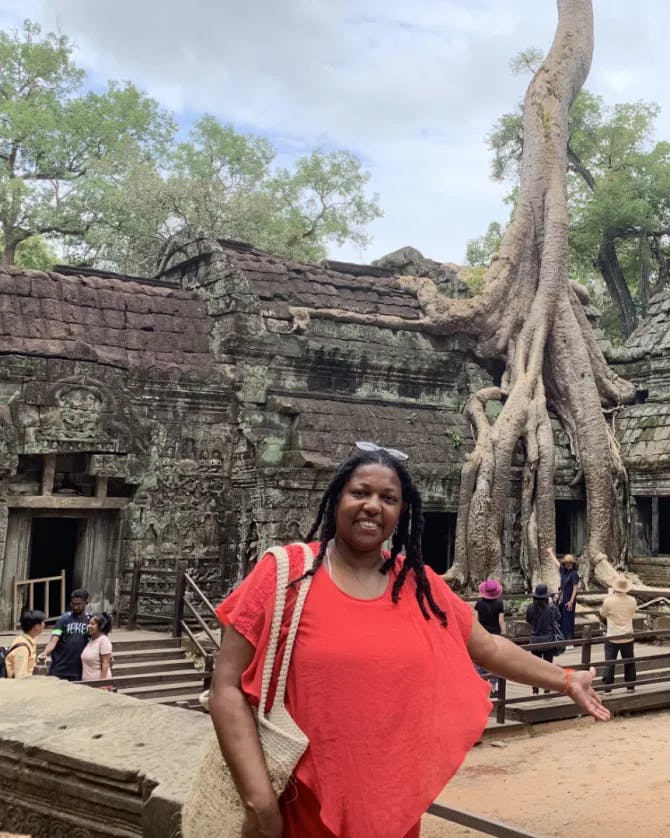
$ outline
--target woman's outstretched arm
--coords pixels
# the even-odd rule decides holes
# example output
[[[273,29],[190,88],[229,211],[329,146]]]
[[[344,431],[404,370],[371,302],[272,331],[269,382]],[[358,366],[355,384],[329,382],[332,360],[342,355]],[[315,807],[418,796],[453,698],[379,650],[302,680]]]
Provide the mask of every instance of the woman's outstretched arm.
[[[470,656],[474,662],[488,671],[519,683],[535,686],[562,693],[566,685],[566,672],[563,668],[539,658],[522,649],[504,637],[492,635],[485,631],[477,622],[473,621],[471,634],[467,646]],[[603,706],[599,697],[592,687],[592,682],[596,669],[585,670],[568,673],[567,680],[567,695],[580,707],[597,720],[606,721],[610,718],[609,710]]]

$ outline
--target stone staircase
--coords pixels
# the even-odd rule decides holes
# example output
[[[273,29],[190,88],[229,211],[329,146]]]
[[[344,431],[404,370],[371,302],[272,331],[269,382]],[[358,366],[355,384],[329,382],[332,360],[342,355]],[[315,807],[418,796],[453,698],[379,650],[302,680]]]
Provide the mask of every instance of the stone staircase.
[[[203,672],[197,669],[182,647],[180,640],[158,632],[118,630],[112,633],[113,651],[113,678],[106,680],[86,682],[87,686],[97,687],[114,686],[119,693],[148,701],[191,709],[201,709],[198,699],[203,690]]]
[[[197,668],[183,647],[181,641],[165,633],[140,629],[133,631],[115,628],[110,636],[113,646],[113,675],[111,679],[87,682],[86,686],[97,687],[114,686],[119,693],[152,702],[192,709],[202,710],[198,699],[203,690],[203,671]],[[38,653],[44,649],[51,633],[49,626],[37,640]],[[13,633],[0,633],[0,645],[8,645],[17,634]],[[46,669],[39,666],[35,674],[46,675]]]

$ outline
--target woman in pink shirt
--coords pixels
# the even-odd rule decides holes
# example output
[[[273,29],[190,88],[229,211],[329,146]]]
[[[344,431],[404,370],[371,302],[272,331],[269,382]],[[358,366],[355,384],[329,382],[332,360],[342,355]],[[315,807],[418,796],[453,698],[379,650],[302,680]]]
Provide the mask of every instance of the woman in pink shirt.
[[[111,678],[112,645],[107,635],[111,630],[111,617],[105,612],[100,612],[93,615],[88,624],[88,630],[89,640],[81,655],[82,667],[82,681],[88,681]]]

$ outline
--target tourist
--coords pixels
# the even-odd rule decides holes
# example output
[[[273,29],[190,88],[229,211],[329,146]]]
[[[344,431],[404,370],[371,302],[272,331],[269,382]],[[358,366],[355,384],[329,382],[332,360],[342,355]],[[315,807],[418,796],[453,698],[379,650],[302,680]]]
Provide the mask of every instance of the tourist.
[[[92,615],[88,624],[88,641],[81,654],[82,672],[82,681],[90,681],[111,678],[112,644],[108,637],[112,626],[111,618],[107,612],[99,612]]]
[[[526,622],[531,626],[531,644],[540,644],[552,642],[555,638],[554,629],[554,622],[560,620],[560,615],[556,606],[550,597],[547,585],[539,582],[535,587],[533,594],[533,601],[526,609]],[[548,662],[552,663],[556,650],[555,646],[541,649],[533,649],[531,654]],[[539,690],[537,685],[533,685],[532,691],[536,694]],[[550,691],[546,686],[545,693]]]
[[[560,581],[557,605],[559,606],[562,632],[565,640],[573,640],[575,635],[575,615],[576,599],[580,581],[575,557],[568,553],[558,560],[553,549],[549,547],[547,552],[551,559],[558,565],[560,574]],[[575,648],[571,645],[566,645],[566,650]]]
[[[39,610],[25,610],[21,613],[20,622],[22,632],[12,642],[5,657],[6,674],[8,678],[20,679],[32,675],[37,662],[36,647],[36,639],[44,629],[45,623],[45,613]]]
[[[485,630],[494,635],[504,635],[506,631],[504,615],[504,604],[502,598],[502,585],[494,578],[489,578],[479,585],[480,598],[475,603],[475,609],[479,622]],[[498,680],[495,676],[491,676],[482,668],[478,666],[477,670],[480,675],[490,681],[492,689],[491,697],[497,697]]]
[[[634,683],[636,679],[636,668],[634,658],[633,620],[637,607],[636,600],[628,593],[632,587],[631,581],[620,575],[614,581],[611,594],[606,597],[600,609],[600,620],[606,624],[605,658],[608,662],[603,673],[603,684],[607,685],[605,692],[611,692],[611,686],[614,681],[615,660],[619,654],[626,660],[624,664],[624,680],[629,691],[635,691]]]
[[[69,681],[80,681],[82,675],[81,654],[88,640],[88,625],[91,615],[86,609],[89,596],[88,592],[82,588],[72,592],[70,602],[71,610],[64,613],[55,624],[50,638],[44,651],[38,657],[39,661],[46,660],[51,656],[51,663],[48,674]]]
[[[245,806],[244,838],[334,838],[418,837],[422,815],[460,765],[470,747],[479,740],[491,710],[487,685],[479,678],[472,663],[517,682],[533,684],[568,694],[584,711],[603,721],[610,717],[591,686],[595,670],[572,672],[529,655],[505,638],[487,633],[473,617],[473,611],[421,560],[422,500],[404,463],[406,454],[359,442],[325,489],[308,542],[318,533],[320,540],[309,545],[315,557],[308,574],[312,576],[288,673],[286,707],[310,741],[289,786],[278,800],[273,790],[258,739],[253,708],[258,702],[264,659],[274,601],[275,561],[268,555],[216,610],[225,630],[210,694],[210,711],[220,744]],[[287,592],[289,614],[302,578],[303,552],[299,545],[288,545],[293,581]],[[382,548],[391,539],[391,553]]]

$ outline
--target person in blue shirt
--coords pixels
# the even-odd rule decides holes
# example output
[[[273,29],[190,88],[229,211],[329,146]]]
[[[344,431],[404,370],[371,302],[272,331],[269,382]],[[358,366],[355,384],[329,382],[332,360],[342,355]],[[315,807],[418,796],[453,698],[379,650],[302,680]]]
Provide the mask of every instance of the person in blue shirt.
[[[577,568],[577,561],[573,555],[568,553],[559,560],[556,556],[554,550],[550,547],[547,552],[551,559],[558,565],[560,574],[560,583],[557,603],[561,616],[561,629],[566,640],[572,640],[575,635],[575,613],[576,599],[580,580]],[[566,646],[568,650],[572,646]]]

